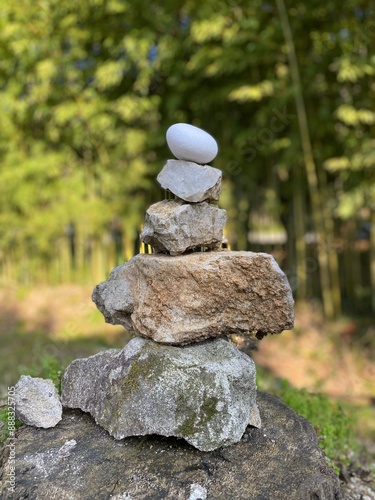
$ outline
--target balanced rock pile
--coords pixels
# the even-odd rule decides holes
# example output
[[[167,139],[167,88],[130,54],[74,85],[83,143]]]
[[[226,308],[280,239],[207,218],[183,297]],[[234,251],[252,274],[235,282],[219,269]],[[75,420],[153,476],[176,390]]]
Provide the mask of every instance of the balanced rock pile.
[[[158,177],[161,186],[175,195],[175,200],[165,200],[153,205],[147,210],[142,240],[153,247],[154,254],[140,254],[113,270],[108,280],[96,286],[92,297],[107,322],[122,325],[138,335],[121,350],[112,349],[84,359],[75,360],[65,372],[62,389],[63,406],[88,411],[101,426],[118,440],[128,436],[152,434],[181,437],[200,450],[207,451],[239,442],[248,425],[261,427],[256,398],[255,365],[251,358],[231,344],[226,337],[234,332],[261,338],[268,333],[278,333],[293,327],[293,298],[287,279],[271,255],[261,253],[239,252],[220,249],[227,212],[217,207],[221,186],[222,172],[208,165],[217,155],[217,143],[209,134],[191,125],[175,124],[167,131],[167,143],[178,160],[168,160]]]

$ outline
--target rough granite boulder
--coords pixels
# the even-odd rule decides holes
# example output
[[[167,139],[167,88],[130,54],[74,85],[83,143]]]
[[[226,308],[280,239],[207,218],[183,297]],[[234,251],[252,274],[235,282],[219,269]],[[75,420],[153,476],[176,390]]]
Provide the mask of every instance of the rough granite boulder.
[[[62,406],[59,395],[52,380],[32,377],[28,375],[26,376],[22,375],[15,387],[15,402],[16,414],[19,419],[26,424],[38,427],[47,428],[55,426],[62,418]]]
[[[218,201],[221,190],[222,172],[218,169],[212,167],[208,165],[200,165],[191,161],[173,160],[168,160],[166,164],[158,175],[157,180],[164,189],[170,191],[179,198],[187,202],[194,203],[206,201]]]
[[[188,250],[199,246],[209,248],[216,248],[220,246],[223,238],[223,230],[227,219],[226,211],[206,202],[192,204],[188,204],[178,200],[164,200],[149,207],[146,213],[144,228],[141,235],[141,240],[147,244],[151,245],[155,251],[175,255],[181,254]]]
[[[119,441],[113,439],[95,423],[91,417],[78,410],[65,410],[63,420],[54,428],[48,430],[25,427],[17,430],[15,465],[10,457],[10,448],[5,446],[0,464],[2,479],[0,486],[0,496],[3,500],[28,499],[48,500],[52,498],[88,500],[96,499],[141,500],[278,500],[344,500],[339,480],[333,470],[327,466],[315,432],[307,420],[301,417],[275,397],[264,393],[258,393],[258,402],[263,428],[248,427],[240,443],[211,452],[200,452],[182,440],[157,436],[134,437]],[[16,469],[16,493],[10,493],[8,479],[13,465]]]
[[[152,434],[180,437],[201,450],[208,451],[239,442],[248,424],[260,427],[260,420],[256,400],[255,365],[251,358],[224,339],[216,339],[183,347],[161,345],[149,340],[138,337],[133,339],[121,350],[108,350],[87,358],[73,361],[64,374],[62,385],[62,400],[65,407],[78,408],[91,414],[97,423],[117,439],[132,436]]]
[[[119,266],[113,270],[108,280],[97,285],[92,298],[108,323],[122,325],[129,330],[162,343],[177,344],[184,344],[233,333],[253,334],[260,338],[268,333],[279,333],[286,329],[293,328],[294,317],[292,293],[287,278],[270,254],[221,250],[208,252],[198,252],[186,255],[173,257],[160,254],[139,254],[123,265]]]

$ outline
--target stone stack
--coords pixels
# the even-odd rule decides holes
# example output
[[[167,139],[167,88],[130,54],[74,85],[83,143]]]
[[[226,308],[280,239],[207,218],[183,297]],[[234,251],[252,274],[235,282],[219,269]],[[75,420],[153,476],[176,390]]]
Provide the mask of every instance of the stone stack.
[[[85,359],[75,360],[68,368],[62,381],[63,405],[89,412],[101,426],[118,440],[128,436],[152,434],[181,437],[200,450],[208,451],[239,442],[248,425],[261,427],[256,398],[255,366],[251,358],[232,345],[226,337],[233,333],[262,337],[268,333],[277,333],[293,327],[293,299],[289,283],[272,256],[263,253],[237,252],[220,249],[227,212],[217,207],[221,186],[222,172],[207,164],[217,155],[217,142],[206,132],[187,124],[175,124],[167,131],[167,143],[178,160],[168,160],[157,179],[161,186],[175,195],[176,199],[162,201],[151,206],[147,211],[141,239],[154,248],[154,254],[140,254],[113,270],[108,280],[96,286],[92,298],[108,323],[119,324],[138,335],[121,350],[110,350]]]

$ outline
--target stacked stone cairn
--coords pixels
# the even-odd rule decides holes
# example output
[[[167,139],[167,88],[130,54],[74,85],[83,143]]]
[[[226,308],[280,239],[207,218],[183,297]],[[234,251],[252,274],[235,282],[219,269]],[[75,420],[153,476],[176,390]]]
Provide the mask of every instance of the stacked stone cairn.
[[[108,323],[121,325],[137,335],[122,350],[110,349],[85,359],[77,359],[66,369],[62,386],[63,406],[73,408],[79,408],[93,416],[96,422],[117,439],[133,436],[155,434],[183,438],[199,450],[208,451],[239,442],[248,425],[262,427],[256,400],[255,365],[251,358],[228,341],[229,334],[241,334],[261,338],[268,333],[278,333],[293,327],[293,298],[287,278],[269,254],[220,249],[227,212],[217,207],[223,172],[208,165],[217,155],[218,148],[215,140],[201,129],[185,124],[175,124],[167,130],[167,144],[177,159],[168,160],[157,179],[161,186],[175,195],[175,199],[164,200],[151,206],[147,211],[141,239],[155,249],[153,254],[139,254],[113,270],[108,280],[96,286],[92,298]]]

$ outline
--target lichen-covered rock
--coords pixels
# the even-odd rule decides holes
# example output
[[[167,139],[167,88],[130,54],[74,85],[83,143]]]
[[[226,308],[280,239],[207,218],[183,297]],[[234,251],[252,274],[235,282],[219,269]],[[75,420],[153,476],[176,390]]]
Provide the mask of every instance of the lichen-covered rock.
[[[175,257],[158,254],[139,254],[132,258],[129,262],[114,269],[108,280],[98,285],[94,290],[93,299],[107,322],[122,325],[129,330],[162,343],[184,344],[233,333],[256,334],[259,338],[268,333],[277,333],[293,327],[294,315],[292,293],[287,279],[272,256],[264,253],[224,251],[200,252]]]
[[[63,377],[62,390],[63,405],[70,408],[79,408],[91,414],[99,424],[118,440],[130,436],[153,434],[181,437],[200,450],[208,451],[240,441],[247,425],[261,426],[256,401],[255,366],[251,358],[223,339],[216,339],[185,347],[166,346],[138,337],[133,339],[121,350],[109,350],[85,359],[77,359],[68,367]]]
[[[188,250],[199,246],[209,248],[217,248],[223,240],[223,231],[226,221],[226,211],[206,202],[191,204],[185,203],[179,200],[164,200],[149,207],[146,213],[144,229],[141,234],[141,240],[147,244],[151,245],[155,251],[176,255],[181,254]]]
[[[55,426],[62,418],[62,406],[59,395],[52,380],[32,377],[27,375],[21,377],[15,387],[15,404],[17,417],[25,424],[44,428],[49,428]]]
[[[314,430],[307,420],[299,416],[276,397],[260,392],[257,397],[262,423],[262,429],[248,427],[241,441],[231,446],[210,452],[201,452],[180,439],[157,436],[131,437],[117,442],[98,426],[89,415],[77,410],[64,410],[63,420],[54,428],[45,430],[26,427],[18,430],[15,464],[12,460],[9,447],[3,448],[3,459],[0,451],[0,469],[3,474],[0,483],[0,496],[1,500],[26,499],[48,500],[52,498],[88,500],[96,499],[141,500],[190,500],[200,498],[210,500],[344,500],[338,476],[326,464]],[[15,493],[8,490],[9,484],[7,480],[13,466],[16,470],[16,484]],[[358,498],[353,495],[349,499]]]
[[[191,161],[173,160],[168,160],[166,164],[158,175],[157,179],[162,188],[170,191],[179,198],[187,202],[194,203],[206,201],[218,201],[221,190],[222,172],[218,169],[212,167],[208,165],[199,165]]]

